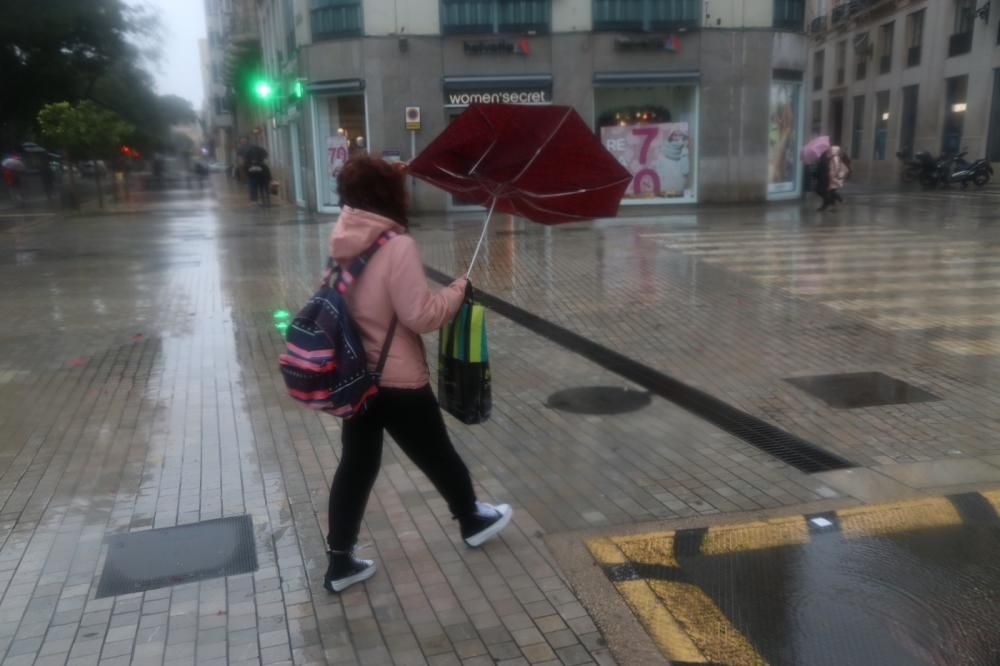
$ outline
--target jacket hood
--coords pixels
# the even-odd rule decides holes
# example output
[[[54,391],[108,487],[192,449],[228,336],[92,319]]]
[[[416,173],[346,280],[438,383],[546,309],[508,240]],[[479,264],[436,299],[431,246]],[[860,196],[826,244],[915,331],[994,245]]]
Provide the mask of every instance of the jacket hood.
[[[392,230],[401,233],[405,233],[405,229],[397,223],[387,218],[371,212],[344,206],[329,239],[329,254],[336,262],[342,262],[353,259],[370,247],[380,235],[386,231]]]

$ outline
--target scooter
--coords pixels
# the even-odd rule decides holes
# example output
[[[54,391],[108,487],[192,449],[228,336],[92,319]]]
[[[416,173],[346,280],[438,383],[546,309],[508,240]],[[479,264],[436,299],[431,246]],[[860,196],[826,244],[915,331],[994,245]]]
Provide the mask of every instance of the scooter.
[[[920,151],[909,158],[902,152],[897,152],[895,156],[903,162],[903,170],[901,176],[904,183],[912,183],[921,180],[922,174],[933,172],[936,168],[936,161],[931,154],[925,151]]]
[[[981,159],[969,164],[961,166],[951,174],[949,182],[959,182],[965,190],[968,186],[970,181],[979,188],[984,187],[990,180],[993,174],[993,169],[990,163],[985,159]]]
[[[921,174],[921,183],[928,189],[934,188],[938,183],[948,186],[953,183],[961,184],[963,189],[967,189],[970,182],[981,188],[987,184],[991,178],[993,173],[992,167],[988,161],[984,159],[971,163],[967,162],[964,158],[967,153],[964,151],[953,156],[940,158],[933,173],[927,175]]]

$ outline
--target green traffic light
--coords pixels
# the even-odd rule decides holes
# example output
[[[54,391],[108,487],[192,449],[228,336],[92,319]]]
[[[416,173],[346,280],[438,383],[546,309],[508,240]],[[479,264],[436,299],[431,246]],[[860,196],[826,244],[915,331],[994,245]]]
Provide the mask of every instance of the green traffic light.
[[[303,97],[304,91],[304,87],[302,81],[297,80],[293,83],[292,92],[293,97],[299,99]]]
[[[254,86],[254,91],[257,97],[263,100],[270,99],[273,93],[273,87],[266,81],[258,81]]]

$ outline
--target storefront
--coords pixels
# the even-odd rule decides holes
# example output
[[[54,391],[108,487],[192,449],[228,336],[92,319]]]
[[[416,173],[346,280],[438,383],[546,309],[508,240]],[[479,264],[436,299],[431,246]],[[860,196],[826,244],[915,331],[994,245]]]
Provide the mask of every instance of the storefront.
[[[596,73],[593,78],[595,127],[603,144],[634,176],[622,202],[623,205],[638,204],[695,203],[698,197],[699,99],[699,72],[643,72],[639,73]]]
[[[803,133],[802,72],[776,72],[770,86],[768,125],[768,168],[767,195],[770,200],[792,199],[801,196],[803,171],[800,159],[800,151]]]
[[[369,133],[364,82],[361,78],[313,83],[309,85],[313,143],[314,169],[317,197],[317,211],[325,213],[339,213],[339,201],[336,191],[336,176],[349,157],[367,149]]]
[[[527,74],[523,75],[463,76],[443,76],[444,105],[447,125],[470,105],[476,103],[496,103],[545,105],[552,103],[552,76],[548,74]],[[456,196],[448,196],[448,209],[457,211],[481,209],[479,205],[466,203]]]

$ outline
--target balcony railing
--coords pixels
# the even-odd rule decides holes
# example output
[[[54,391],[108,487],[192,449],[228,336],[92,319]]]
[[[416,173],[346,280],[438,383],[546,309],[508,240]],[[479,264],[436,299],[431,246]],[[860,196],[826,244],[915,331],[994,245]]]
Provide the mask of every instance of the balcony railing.
[[[949,42],[949,57],[952,57],[969,53],[971,49],[973,34],[971,31],[951,35]]]

